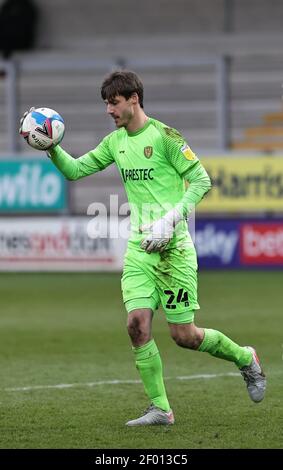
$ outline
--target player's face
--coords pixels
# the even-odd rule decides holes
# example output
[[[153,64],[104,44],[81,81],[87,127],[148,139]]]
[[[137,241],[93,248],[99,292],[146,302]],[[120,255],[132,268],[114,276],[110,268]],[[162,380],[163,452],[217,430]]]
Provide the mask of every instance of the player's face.
[[[134,116],[134,105],[136,98],[130,97],[127,101],[124,96],[118,95],[110,101],[104,100],[107,107],[107,112],[114,120],[117,128],[123,127],[127,128]]]

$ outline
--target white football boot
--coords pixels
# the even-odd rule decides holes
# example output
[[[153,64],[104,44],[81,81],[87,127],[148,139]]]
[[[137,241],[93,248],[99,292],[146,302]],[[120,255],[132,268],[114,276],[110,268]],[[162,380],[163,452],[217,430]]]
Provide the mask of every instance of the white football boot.
[[[172,410],[168,412],[164,411],[152,404],[144,411],[142,417],[129,421],[125,424],[128,426],[135,426],[156,425],[170,425],[174,424],[174,416]]]
[[[248,392],[251,400],[255,402],[259,402],[263,400],[265,394],[266,386],[266,378],[261,367],[259,360],[256,353],[255,349],[249,346],[246,347],[252,352],[253,356],[251,364],[240,369],[240,372],[244,379],[246,383]]]

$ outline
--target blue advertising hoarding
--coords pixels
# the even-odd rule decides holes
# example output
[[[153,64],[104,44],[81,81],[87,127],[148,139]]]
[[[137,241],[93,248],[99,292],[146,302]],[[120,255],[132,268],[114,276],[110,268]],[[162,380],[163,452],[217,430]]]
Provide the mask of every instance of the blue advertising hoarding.
[[[199,267],[210,268],[228,268],[239,267],[239,230],[240,222],[235,220],[225,220],[210,219],[206,220],[196,220],[195,243],[198,256],[198,261]]]
[[[0,159],[0,212],[10,213],[27,212],[42,212],[59,211],[66,208],[66,183],[65,179],[48,159],[22,158],[16,159]]]
[[[209,269],[231,269],[238,268],[283,269],[283,220],[257,219],[250,220],[242,219],[212,219],[201,219],[196,221],[195,230],[195,244],[198,256],[198,263],[200,268]]]

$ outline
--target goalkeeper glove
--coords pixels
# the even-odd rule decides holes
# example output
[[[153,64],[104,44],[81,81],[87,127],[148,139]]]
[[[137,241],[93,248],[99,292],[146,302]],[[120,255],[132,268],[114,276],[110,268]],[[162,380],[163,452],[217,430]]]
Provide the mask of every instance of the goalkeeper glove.
[[[140,232],[143,233],[143,232],[148,233],[146,237],[141,241],[140,247],[148,253],[157,252],[162,252],[166,247],[171,240],[172,239],[175,227],[183,218],[177,209],[173,208],[172,210],[166,213],[163,217],[156,221],[151,224],[145,225],[140,228]]]

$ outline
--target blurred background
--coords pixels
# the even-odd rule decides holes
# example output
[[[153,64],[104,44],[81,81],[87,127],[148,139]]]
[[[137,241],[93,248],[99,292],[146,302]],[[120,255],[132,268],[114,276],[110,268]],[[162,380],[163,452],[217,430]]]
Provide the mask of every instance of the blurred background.
[[[32,150],[17,134],[20,115],[31,106],[55,108],[64,118],[67,127],[63,147],[76,157],[95,147],[102,138],[113,129],[100,96],[100,84],[106,73],[117,67],[126,67],[139,72],[145,87],[145,109],[148,114],[180,130],[206,166],[215,187],[197,210],[196,241],[199,251],[200,267],[278,267],[283,265],[282,195],[283,191],[282,155],[283,143],[282,76],[283,72],[283,3],[279,0],[175,0],[147,0],[143,2],[100,0],[93,1],[51,0],[47,3],[42,0],[0,1],[2,11],[0,76],[0,216],[15,216],[1,222],[1,269],[63,268],[55,257],[83,257],[73,265],[79,269],[120,269],[122,257],[112,263],[94,264],[84,261],[84,254],[63,252],[63,224],[70,237],[84,238],[79,219],[60,218],[56,215],[83,216],[92,202],[102,202],[113,217],[119,215],[119,209],[127,200],[116,168],[112,166],[101,174],[68,184],[37,151]],[[31,248],[30,237],[38,236],[38,221],[28,220],[28,216],[57,214],[48,220],[49,236],[57,234],[61,252],[51,250],[48,256],[55,262],[42,263],[43,250],[37,264],[35,259],[38,254]],[[91,249],[90,242],[81,242],[97,258],[110,255],[98,241]],[[224,256],[221,246],[222,238],[230,247],[230,255]],[[125,249],[118,240],[113,252]],[[117,202],[111,205],[109,194],[116,195]],[[12,244],[4,241],[10,233],[14,240]],[[20,262],[25,256],[27,264]]]
[[[74,382],[88,382],[94,379],[135,378],[130,349],[123,353],[127,339],[119,334],[124,328],[123,306],[120,296],[119,281],[126,241],[121,237],[89,239],[87,230],[94,214],[87,210],[92,203],[102,203],[114,232],[127,212],[125,193],[117,170],[113,165],[103,172],[72,183],[67,182],[44,155],[30,148],[18,134],[20,115],[32,106],[53,108],[65,118],[66,130],[63,146],[74,157],[80,156],[97,145],[104,136],[114,130],[100,96],[100,86],[104,75],[119,66],[135,70],[145,83],[145,112],[179,130],[202,161],[212,179],[213,188],[197,208],[194,229],[200,269],[200,293],[203,312],[202,321],[212,322],[207,312],[212,309],[213,328],[221,328],[240,342],[254,341],[264,353],[271,376],[282,369],[282,320],[281,309],[283,254],[283,110],[282,105],[283,61],[283,0],[79,0],[0,0],[0,257],[3,340],[6,357],[3,363],[6,390],[13,387]],[[279,412],[280,394],[273,388],[273,401],[255,415],[261,431],[260,440],[250,434],[249,410],[245,398],[235,410],[222,396],[222,417],[232,421],[237,437],[228,428],[224,437],[215,441],[215,433],[190,435],[192,440],[187,443],[185,427],[175,446],[211,447],[280,446],[276,417]],[[33,430],[21,427],[20,412],[13,415],[18,433],[2,439],[3,447],[24,446],[154,446],[175,445],[169,435],[160,442],[121,440],[120,421],[116,423],[116,402],[109,389],[109,397],[103,396],[116,436],[90,438],[77,415],[76,428],[84,440],[75,440],[72,429],[36,435],[42,421],[39,395],[28,395],[38,406]],[[172,376],[189,374],[182,354],[168,346],[168,334],[157,319],[160,347],[168,352],[167,373]],[[75,394],[70,402],[61,394],[53,408],[64,402],[57,415],[79,409]],[[207,372],[207,363],[202,359],[190,365],[192,373]],[[237,402],[244,386],[235,382],[231,392]],[[195,408],[203,411],[203,390],[200,385]],[[226,373],[225,365],[209,361],[209,367],[221,373]],[[104,340],[106,330],[113,351],[107,357]],[[113,360],[119,353],[124,366],[118,369]],[[215,388],[215,411],[219,406],[219,390]],[[99,430],[106,436],[105,415],[98,416],[105,427]],[[85,399],[81,413],[86,417],[89,405]],[[11,422],[11,409],[7,398],[7,422]],[[105,313],[105,323],[93,313]],[[137,391],[132,407],[141,398]],[[180,416],[186,416],[187,409],[180,409]],[[234,379],[226,378],[225,387]],[[186,393],[182,387],[176,395]],[[113,324],[119,328],[111,333]],[[37,273],[49,271],[50,275]]]

